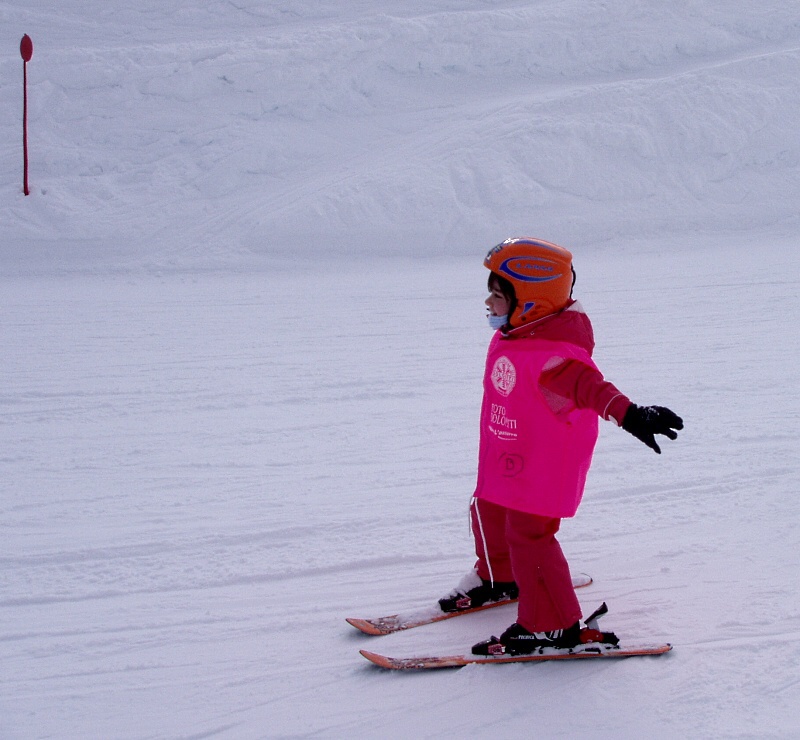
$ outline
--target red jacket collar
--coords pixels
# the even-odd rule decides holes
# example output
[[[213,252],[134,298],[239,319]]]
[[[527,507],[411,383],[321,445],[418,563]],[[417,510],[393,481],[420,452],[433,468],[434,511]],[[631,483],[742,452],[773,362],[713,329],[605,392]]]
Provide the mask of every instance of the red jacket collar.
[[[592,326],[581,305],[577,301],[571,300],[564,308],[557,312],[502,333],[502,339],[510,340],[535,337],[539,339],[569,342],[585,349],[591,354],[595,345]]]

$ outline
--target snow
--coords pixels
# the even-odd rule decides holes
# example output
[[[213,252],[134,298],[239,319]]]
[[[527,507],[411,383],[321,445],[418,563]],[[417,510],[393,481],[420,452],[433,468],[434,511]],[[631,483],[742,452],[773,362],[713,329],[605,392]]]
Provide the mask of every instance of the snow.
[[[28,0],[0,5],[0,295],[0,738],[511,737],[797,737],[800,731],[797,481],[800,152],[800,11],[790,2],[618,2],[487,0],[256,2]],[[357,655],[360,648],[402,656],[420,652],[458,652],[513,622],[513,606],[381,638],[362,637],[343,621],[423,607],[450,590],[473,564],[465,509],[474,483],[482,363],[490,334],[483,315],[485,250],[506,237],[523,233],[562,243],[575,253],[579,297],[595,323],[598,365],[636,402],[668,405],[684,417],[687,429],[658,456],[613,425],[604,424],[583,506],[562,528],[562,543],[574,570],[592,574],[595,584],[578,592],[586,613],[608,601],[603,625],[626,639],[671,641],[671,655],[618,662],[476,667],[421,675],[380,672]],[[25,32],[35,45],[28,71],[31,196],[22,195],[20,39]]]

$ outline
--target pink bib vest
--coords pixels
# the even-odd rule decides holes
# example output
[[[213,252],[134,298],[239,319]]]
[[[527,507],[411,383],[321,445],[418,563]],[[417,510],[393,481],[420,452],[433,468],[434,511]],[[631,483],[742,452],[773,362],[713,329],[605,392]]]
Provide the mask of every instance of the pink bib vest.
[[[558,413],[553,412],[544,397],[538,381],[544,366],[553,357],[574,359],[597,369],[587,351],[570,343],[536,339],[532,337],[504,340],[498,331],[489,346],[484,381],[484,393],[481,417],[478,477],[475,497],[516,510],[547,517],[561,518],[574,516],[580,503],[598,434],[598,417],[594,411],[577,409],[570,403]]]

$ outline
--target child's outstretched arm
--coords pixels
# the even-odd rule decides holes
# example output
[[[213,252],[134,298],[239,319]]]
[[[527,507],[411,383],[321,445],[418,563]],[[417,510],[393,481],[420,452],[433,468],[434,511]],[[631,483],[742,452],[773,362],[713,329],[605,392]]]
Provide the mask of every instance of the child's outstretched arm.
[[[634,404],[612,384],[605,380],[599,371],[575,360],[563,361],[542,373],[539,382],[543,389],[553,395],[545,397],[554,412],[558,411],[558,399],[569,400],[578,408],[592,409],[602,418],[613,421],[643,442],[660,455],[661,450],[655,439],[654,434],[662,434],[673,440],[678,437],[675,431],[683,428],[683,420],[667,408],[655,406],[641,407]]]
[[[661,455],[661,450],[655,439],[654,434],[662,434],[673,440],[677,438],[676,430],[683,429],[683,420],[668,408],[656,406],[641,407],[631,403],[624,417],[621,427],[640,440],[657,453]]]
[[[603,419],[612,421],[620,427],[631,401],[612,384],[604,379],[599,371],[579,361],[554,358],[557,362],[543,372],[539,381],[541,388],[546,392],[545,397],[555,414],[568,400],[580,409],[592,409]],[[564,399],[560,404],[558,399]]]

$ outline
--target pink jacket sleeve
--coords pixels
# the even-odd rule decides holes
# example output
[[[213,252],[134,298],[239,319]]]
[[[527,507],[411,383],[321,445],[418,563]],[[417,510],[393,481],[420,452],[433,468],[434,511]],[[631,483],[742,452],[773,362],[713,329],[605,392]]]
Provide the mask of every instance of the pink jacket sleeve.
[[[577,408],[594,410],[602,419],[611,420],[620,425],[632,402],[611,383],[604,380],[600,372],[576,360],[565,360],[553,368],[545,370],[540,377],[539,383],[550,406],[555,412],[568,401],[573,403]]]

